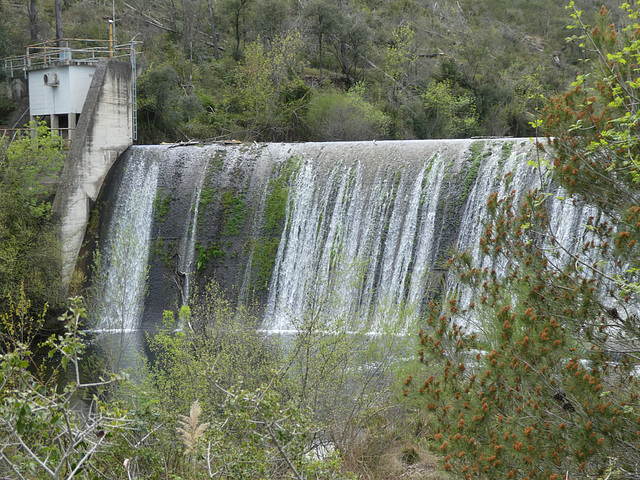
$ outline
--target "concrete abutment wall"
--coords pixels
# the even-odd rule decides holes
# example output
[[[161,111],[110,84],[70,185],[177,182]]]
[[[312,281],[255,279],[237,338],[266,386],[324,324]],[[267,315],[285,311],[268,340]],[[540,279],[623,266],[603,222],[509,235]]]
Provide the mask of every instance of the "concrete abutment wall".
[[[96,201],[104,180],[115,161],[133,142],[132,109],[132,69],[129,63],[113,60],[105,60],[100,63],[96,69],[78,122],[75,136],[70,148],[53,204],[53,213],[59,221],[63,255],[62,288],[66,290],[70,284],[78,255],[81,249],[92,203]]]

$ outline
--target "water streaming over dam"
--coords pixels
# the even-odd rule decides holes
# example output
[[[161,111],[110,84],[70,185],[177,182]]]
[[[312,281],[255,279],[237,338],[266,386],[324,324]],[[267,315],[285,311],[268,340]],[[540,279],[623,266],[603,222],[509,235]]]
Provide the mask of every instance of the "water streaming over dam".
[[[350,322],[373,333],[391,318],[400,320],[400,331],[418,318],[424,305],[447,287],[444,264],[453,249],[469,250],[478,262],[489,262],[481,259],[478,242],[487,216],[486,201],[489,193],[503,189],[502,179],[507,172],[514,174],[511,186],[520,195],[541,183],[540,172],[532,166],[541,154],[532,141],[524,139],[491,139],[479,140],[398,141],[378,142],[131,147],[114,165],[101,201],[101,237],[104,271],[104,301],[112,309],[104,311],[103,325],[120,325],[133,330],[159,323],[164,309],[176,310],[210,279],[215,278],[233,299],[246,305],[263,318],[263,328],[270,330],[298,329],[309,315],[323,314],[328,322]],[[569,242],[584,231],[586,212],[552,198],[553,222],[559,237]],[[132,308],[124,314],[116,308],[123,302]]]

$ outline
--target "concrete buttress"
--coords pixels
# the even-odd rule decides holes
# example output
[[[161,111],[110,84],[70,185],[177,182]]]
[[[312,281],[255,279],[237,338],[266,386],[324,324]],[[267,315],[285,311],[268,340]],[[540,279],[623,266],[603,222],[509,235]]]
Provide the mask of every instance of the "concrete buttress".
[[[63,289],[68,289],[84,237],[92,203],[96,201],[104,180],[115,161],[133,142],[132,135],[132,72],[130,63],[113,60],[104,60],[99,63],[95,71],[77,126],[74,139],[71,144],[52,207],[55,217],[59,220],[63,259],[62,273]]]

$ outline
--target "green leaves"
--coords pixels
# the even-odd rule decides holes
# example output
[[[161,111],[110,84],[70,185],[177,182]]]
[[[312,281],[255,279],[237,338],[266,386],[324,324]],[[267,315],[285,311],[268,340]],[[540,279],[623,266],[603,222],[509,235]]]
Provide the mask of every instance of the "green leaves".
[[[43,207],[41,197],[51,192],[50,184],[54,183],[66,157],[62,151],[62,138],[51,131],[44,122],[37,124],[32,121],[28,127],[33,131],[33,136],[25,135],[12,142],[6,151],[6,157],[0,160],[0,183],[14,195],[17,195],[27,202],[30,207],[32,215],[40,218],[48,211],[47,207]]]
[[[88,386],[99,391],[110,382],[96,382],[89,385],[80,383],[78,365],[79,354],[85,349],[78,329],[84,314],[84,306],[79,298],[74,298],[69,312],[63,316],[66,330],[65,335],[54,335],[46,342],[51,349],[50,358],[60,360],[49,363],[50,368],[46,372],[35,361],[24,343],[13,339],[13,349],[0,357],[0,424],[3,434],[0,440],[0,461],[5,465],[11,465],[13,473],[20,478],[48,478],[55,480],[74,477],[93,471],[92,458],[109,432],[116,431],[126,425],[124,412],[108,408],[94,395],[92,408],[86,412],[77,412],[75,403]],[[57,383],[58,375],[62,363],[73,366],[74,380],[67,381],[64,386]],[[6,337],[8,346],[10,338]]]
[[[19,290],[24,289],[24,294],[41,309],[47,301],[57,304],[60,299],[57,284],[60,268],[59,263],[61,255],[53,227],[49,224],[51,211],[50,198],[64,159],[61,138],[51,132],[45,124],[32,122],[30,127],[34,133],[17,139],[0,152],[0,304],[4,303],[8,294],[17,299],[21,294]]]

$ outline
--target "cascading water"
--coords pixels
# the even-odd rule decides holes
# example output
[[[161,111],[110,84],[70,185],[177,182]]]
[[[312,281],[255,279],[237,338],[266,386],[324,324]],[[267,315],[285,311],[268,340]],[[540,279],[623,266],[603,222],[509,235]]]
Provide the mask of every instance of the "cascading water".
[[[195,273],[196,266],[195,263],[195,252],[198,217],[202,190],[202,186],[204,182],[204,170],[199,176],[200,180],[196,182],[196,187],[192,195],[192,206],[189,217],[190,221],[185,224],[185,230],[183,236],[180,241],[181,243],[178,270],[178,274],[183,277],[182,300],[182,304],[187,304],[190,296],[190,287],[191,279]]]
[[[263,316],[263,327],[270,330],[300,329],[310,316],[321,316],[329,329],[332,322],[370,331],[382,330],[389,319],[400,320],[397,326],[401,332],[419,317],[425,302],[443,289],[444,264],[452,248],[469,250],[476,261],[484,262],[477,245],[487,215],[485,202],[490,192],[506,188],[501,181],[507,172],[512,172],[511,186],[519,195],[540,184],[539,172],[527,164],[540,154],[531,140],[477,140],[285,144],[183,147],[179,146],[132,147],[116,166],[119,176],[112,176],[111,205],[133,205],[112,213],[132,228],[147,250],[126,254],[127,277],[148,272],[148,295],[142,317],[143,326],[158,323],[164,309],[177,309],[193,293],[192,279],[201,286],[214,277],[231,297],[240,298]],[[583,234],[586,212],[555,199],[553,223],[567,243]],[[109,229],[106,256],[129,235],[116,235],[116,227]],[[109,271],[119,262],[108,261],[109,276],[117,277]],[[131,320],[130,329],[140,320]]]
[[[110,331],[132,331],[138,328],[146,287],[146,272],[149,253],[154,201],[158,180],[159,168],[152,158],[147,158],[142,151],[136,151],[132,156],[140,161],[133,162],[119,186],[117,195],[122,201],[116,204],[111,216],[106,243],[104,246],[99,275],[101,296],[100,301],[100,329]]]
[[[266,320],[271,329],[285,329],[303,322],[310,305],[317,305],[330,318],[355,318],[369,323],[367,329],[376,330],[381,317],[397,314],[397,308],[416,304],[424,294],[427,266],[434,261],[438,244],[436,219],[438,206],[443,196],[442,187],[447,163],[450,159],[439,153],[420,152],[410,165],[394,164],[392,157],[371,167],[357,157],[353,163],[337,163],[326,176],[317,173],[317,159],[304,162],[296,179],[285,229],[290,234],[283,236],[273,274]]]

